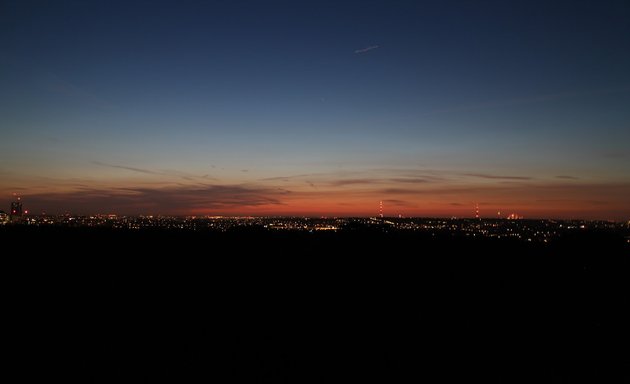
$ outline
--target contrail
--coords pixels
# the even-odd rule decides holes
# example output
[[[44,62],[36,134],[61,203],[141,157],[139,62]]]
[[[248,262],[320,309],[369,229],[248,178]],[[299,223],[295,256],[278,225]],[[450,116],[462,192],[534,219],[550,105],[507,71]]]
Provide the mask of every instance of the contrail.
[[[356,50],[354,52],[355,54],[359,54],[367,52],[371,50],[373,50],[379,48],[379,45],[372,45],[374,46],[369,46],[365,48]]]

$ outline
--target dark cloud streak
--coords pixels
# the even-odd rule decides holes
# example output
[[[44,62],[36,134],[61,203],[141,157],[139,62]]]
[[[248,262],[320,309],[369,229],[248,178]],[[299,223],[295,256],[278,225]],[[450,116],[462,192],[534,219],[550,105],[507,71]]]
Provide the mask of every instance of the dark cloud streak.
[[[97,161],[93,161],[92,164],[98,165],[100,166],[118,169],[121,169],[140,173],[151,174],[160,174],[160,173],[153,171],[145,169],[121,165],[110,164]]]
[[[479,178],[497,180],[532,180],[532,177],[518,176],[511,176],[497,175],[478,173],[463,173],[460,175],[465,176],[474,177]]]
[[[106,189],[86,189],[65,193],[28,195],[29,204],[37,210],[44,210],[51,213],[70,211],[76,213],[108,213],[131,214],[156,213],[165,214],[189,214],[202,213],[211,210],[220,211],[266,205],[282,205],[281,196],[287,194],[285,190],[237,185],[201,185],[197,186],[163,187],[137,187]]]

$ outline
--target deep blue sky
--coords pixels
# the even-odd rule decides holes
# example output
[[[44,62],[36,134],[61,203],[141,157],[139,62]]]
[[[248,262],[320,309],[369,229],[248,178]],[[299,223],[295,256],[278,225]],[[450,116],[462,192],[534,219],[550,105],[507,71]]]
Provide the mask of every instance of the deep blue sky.
[[[467,211],[474,201],[482,200],[488,207],[521,210],[532,214],[623,218],[630,215],[629,203],[622,198],[630,182],[630,3],[626,1],[379,1],[312,2],[290,1],[1,1],[0,10],[0,180],[1,202],[8,202],[11,191],[29,196],[36,209],[93,211],[103,206],[102,196],[117,197],[122,189],[135,196],[158,191],[168,196],[136,211],[164,212],[284,212],[314,214],[369,214],[371,201],[390,200],[397,210],[414,214]],[[251,193],[270,204],[228,198],[215,192],[221,186]],[[210,197],[171,209],[169,190],[175,200],[191,189]],[[435,176],[431,182],[410,186],[405,172]],[[75,206],[67,200],[87,191],[96,197]],[[133,206],[110,205],[106,209],[133,212]],[[268,193],[283,188],[291,199]],[[306,210],[304,200],[325,208]],[[543,203],[548,194],[555,203]]]

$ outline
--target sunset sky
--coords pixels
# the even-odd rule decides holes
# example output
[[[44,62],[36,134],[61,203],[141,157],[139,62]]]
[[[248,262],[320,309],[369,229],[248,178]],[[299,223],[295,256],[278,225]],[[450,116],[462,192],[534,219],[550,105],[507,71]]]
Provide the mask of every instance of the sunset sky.
[[[19,194],[30,213],[112,213],[125,214],[375,216],[382,200],[385,215],[472,217],[476,203],[485,218],[516,213],[522,216],[630,220],[630,1],[615,1],[37,1],[0,1],[0,210],[8,211],[14,193]]]

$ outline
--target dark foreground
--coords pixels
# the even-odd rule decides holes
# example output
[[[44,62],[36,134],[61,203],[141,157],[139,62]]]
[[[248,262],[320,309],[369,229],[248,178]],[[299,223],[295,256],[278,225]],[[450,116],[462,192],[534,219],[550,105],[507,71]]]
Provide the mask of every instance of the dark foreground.
[[[312,383],[377,381],[382,383],[425,382],[626,382],[630,379],[628,295],[630,291],[630,250],[623,237],[598,233],[583,233],[547,244],[425,236],[410,233],[348,232],[344,233],[236,232],[219,234],[187,232],[136,232],[77,229],[6,228],[0,229],[3,252],[3,309],[6,361],[22,382],[53,381],[91,383],[215,382],[220,383]],[[53,250],[63,256],[49,256]]]

